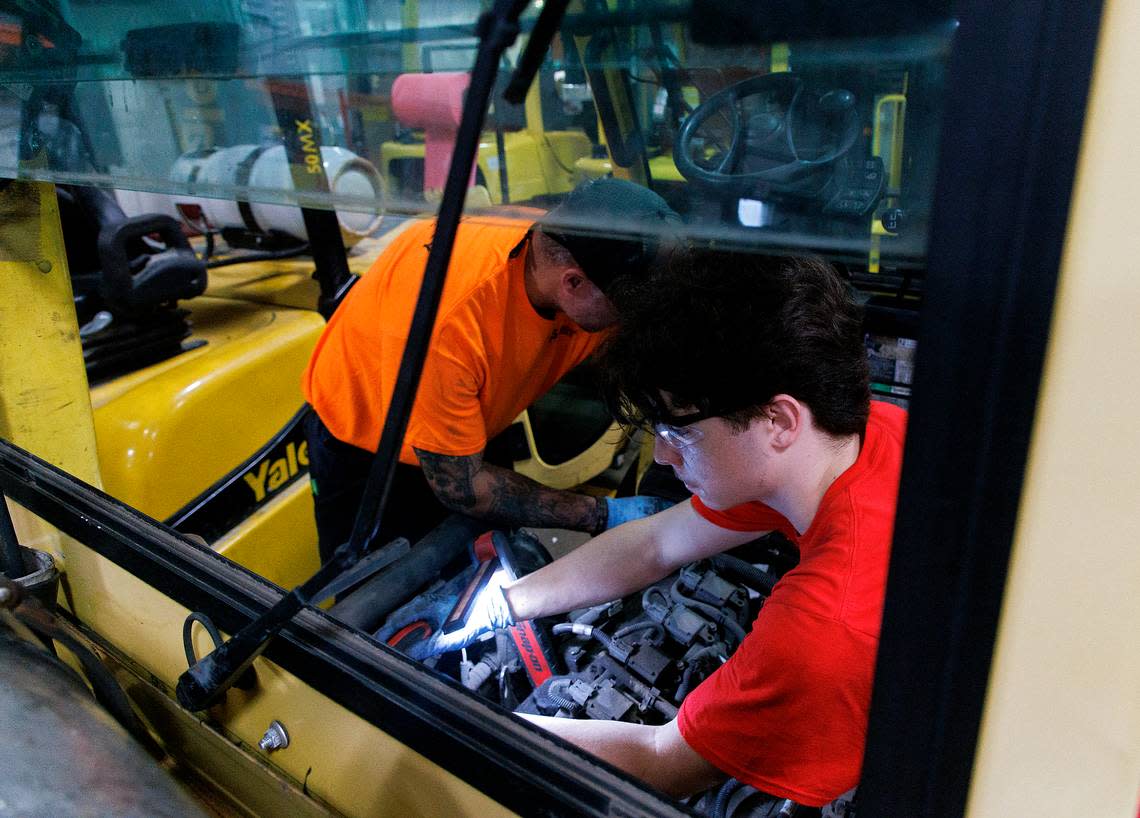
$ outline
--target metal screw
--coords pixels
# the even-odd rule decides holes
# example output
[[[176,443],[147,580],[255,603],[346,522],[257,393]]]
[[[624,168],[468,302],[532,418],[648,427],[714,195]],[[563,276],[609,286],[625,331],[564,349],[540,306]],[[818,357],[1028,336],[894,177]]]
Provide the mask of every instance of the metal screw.
[[[267,752],[272,752],[279,749],[283,749],[289,746],[290,740],[287,732],[283,724],[276,720],[273,720],[258,744],[259,748]]]
[[[45,274],[50,272],[53,268],[52,263],[46,259],[42,259],[35,263],[40,272]]]

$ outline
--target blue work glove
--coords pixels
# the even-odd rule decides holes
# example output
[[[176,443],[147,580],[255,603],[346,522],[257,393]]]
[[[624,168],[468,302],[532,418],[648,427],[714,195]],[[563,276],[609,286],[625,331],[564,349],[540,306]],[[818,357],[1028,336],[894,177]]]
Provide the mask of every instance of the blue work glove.
[[[674,503],[666,499],[652,496],[635,495],[621,498],[605,498],[608,512],[606,530],[611,529],[621,524],[657,513],[671,507]]]
[[[448,633],[441,627],[426,641],[415,644],[408,652],[409,656],[418,660],[466,647],[487,633],[514,625],[515,621],[504,594],[503,587],[508,580],[507,572],[500,566],[495,568],[487,582],[472,599],[461,627]],[[457,599],[462,598],[462,592]]]

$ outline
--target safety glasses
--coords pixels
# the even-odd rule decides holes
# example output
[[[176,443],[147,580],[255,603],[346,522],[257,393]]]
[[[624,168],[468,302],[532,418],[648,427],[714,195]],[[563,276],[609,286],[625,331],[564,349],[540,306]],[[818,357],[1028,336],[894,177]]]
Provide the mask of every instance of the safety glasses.
[[[704,432],[696,427],[681,427],[658,423],[653,426],[654,433],[664,442],[671,447],[678,450],[686,448],[694,444],[704,437]]]
[[[657,422],[653,424],[653,432],[665,443],[675,449],[683,449],[696,443],[704,437],[704,431],[692,424],[714,416],[710,413],[699,412],[672,419],[672,423]]]

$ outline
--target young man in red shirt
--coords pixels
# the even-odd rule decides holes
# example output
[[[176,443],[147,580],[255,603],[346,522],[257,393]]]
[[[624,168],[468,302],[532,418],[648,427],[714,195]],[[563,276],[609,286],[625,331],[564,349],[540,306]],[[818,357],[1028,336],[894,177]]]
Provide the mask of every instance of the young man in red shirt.
[[[535,722],[673,795],[688,795],[732,776],[769,794],[820,807],[854,788],[860,776],[905,431],[905,412],[892,405],[870,402],[860,311],[831,267],[819,259],[766,257],[705,251],[685,256],[623,315],[623,325],[602,358],[608,393],[619,417],[654,430],[656,461],[669,465],[695,496],[659,514],[618,526],[543,569],[512,583],[500,579],[468,621],[467,630],[434,637],[433,652],[454,648],[482,630],[619,598],[665,577],[683,565],[748,542],[767,530],[780,530],[800,547],[801,562],[779,581],[737,653],[686,698],[676,719],[662,726],[532,717]]]

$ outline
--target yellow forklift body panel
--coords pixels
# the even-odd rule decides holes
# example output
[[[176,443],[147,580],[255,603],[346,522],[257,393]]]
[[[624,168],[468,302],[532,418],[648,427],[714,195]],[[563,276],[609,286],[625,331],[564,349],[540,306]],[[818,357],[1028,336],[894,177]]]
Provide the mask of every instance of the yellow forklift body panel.
[[[194,337],[206,340],[206,345],[91,390],[103,479],[108,493],[158,519],[167,518],[250,455],[304,405],[299,379],[325,322],[313,311],[282,308],[270,309],[251,302],[202,297],[193,301]]]
[[[317,538],[309,480],[298,480],[288,486],[213,544],[214,550],[284,588],[295,587],[313,575],[319,568]]]

